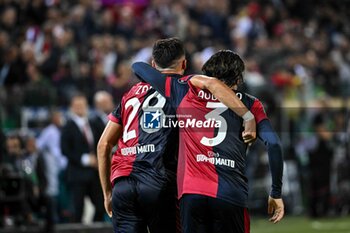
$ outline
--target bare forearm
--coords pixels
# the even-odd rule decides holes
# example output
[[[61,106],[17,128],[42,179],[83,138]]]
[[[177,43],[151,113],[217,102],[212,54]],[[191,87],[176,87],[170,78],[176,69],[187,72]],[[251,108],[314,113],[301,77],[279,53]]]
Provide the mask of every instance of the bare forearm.
[[[211,94],[215,96],[218,100],[224,104],[238,115],[241,117],[249,111],[243,103],[236,95],[232,89],[231,89],[222,82],[215,78],[202,75],[194,75],[190,81],[191,83],[198,88],[202,89],[206,89],[211,92]]]
[[[248,112],[248,110],[241,100],[240,100],[232,90],[223,83],[218,81],[219,82],[213,82],[213,84],[208,86],[207,88],[218,100],[224,104],[238,115],[242,117],[244,114]]]
[[[97,149],[98,167],[100,180],[104,196],[106,200],[111,194],[111,189],[112,189],[110,181],[111,158],[110,157],[112,149],[117,143],[121,136],[122,130],[122,126],[116,123],[109,121],[102,134],[98,144]]]
[[[111,161],[110,156],[112,148],[108,143],[99,143],[97,152],[98,156],[98,167],[100,180],[104,196],[106,197],[106,196],[110,195],[111,191],[110,174]]]

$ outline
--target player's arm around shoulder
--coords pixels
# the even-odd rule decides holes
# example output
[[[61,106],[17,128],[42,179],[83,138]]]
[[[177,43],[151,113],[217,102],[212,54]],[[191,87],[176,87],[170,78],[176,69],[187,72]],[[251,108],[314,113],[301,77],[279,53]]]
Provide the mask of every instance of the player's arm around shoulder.
[[[102,134],[100,139],[98,143],[97,149],[98,167],[99,175],[102,188],[104,197],[104,204],[107,214],[112,218],[112,207],[111,203],[112,199],[112,189],[111,184],[109,178],[110,178],[110,174],[111,160],[110,156],[112,149],[117,143],[122,134],[123,128],[121,124],[116,123],[112,121],[109,121]]]
[[[256,124],[254,115],[251,113],[243,103],[229,87],[219,80],[214,77],[211,77],[203,75],[195,75],[190,79],[190,83],[194,86],[200,89],[205,89],[209,91],[221,102],[229,108],[238,115],[243,118],[245,130],[242,134],[243,139],[245,143],[249,143],[253,142],[256,138]]]
[[[188,81],[190,81],[192,85],[200,89],[208,89],[209,91],[210,86],[215,85],[216,85],[216,82],[219,81],[219,80],[214,77],[212,77],[204,75],[195,75]]]

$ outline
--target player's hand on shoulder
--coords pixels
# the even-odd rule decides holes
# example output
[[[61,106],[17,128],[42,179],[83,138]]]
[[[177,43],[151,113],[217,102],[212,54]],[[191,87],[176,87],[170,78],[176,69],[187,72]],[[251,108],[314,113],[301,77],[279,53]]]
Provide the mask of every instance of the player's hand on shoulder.
[[[274,223],[276,223],[280,221],[284,216],[284,204],[282,198],[275,199],[270,196],[269,195],[268,204],[268,214],[272,215],[272,217],[268,220]]]

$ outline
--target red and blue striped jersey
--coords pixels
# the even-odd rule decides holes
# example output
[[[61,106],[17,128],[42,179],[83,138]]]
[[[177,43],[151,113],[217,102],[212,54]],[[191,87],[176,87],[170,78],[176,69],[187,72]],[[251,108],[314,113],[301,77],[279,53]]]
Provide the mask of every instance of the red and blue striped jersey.
[[[175,115],[175,111],[162,95],[161,95],[147,83],[141,82],[132,87],[129,92],[124,95],[120,104],[109,116],[110,120],[123,126],[123,133],[122,137],[118,142],[118,148],[112,157],[111,170],[111,176],[110,178],[112,183],[116,178],[124,176],[134,176],[150,185],[161,186],[170,179],[175,180],[176,166],[177,164],[178,134],[177,130],[161,127],[162,118],[166,115]]]
[[[248,189],[247,180],[245,176],[245,163],[247,146],[242,139],[243,125],[243,120],[219,101],[207,91],[198,89],[188,82],[188,91],[179,103],[177,108],[178,121],[185,120],[189,116],[197,121],[194,127],[184,127],[179,129],[180,134],[179,157],[177,176],[179,199],[184,194],[200,194],[225,200],[239,206],[247,206]],[[257,99],[244,93],[235,92],[246,106],[255,116],[257,123],[267,118],[262,106],[261,102]],[[207,123],[208,127],[204,127],[205,122],[214,122],[213,124]],[[176,86],[176,82],[172,82]]]

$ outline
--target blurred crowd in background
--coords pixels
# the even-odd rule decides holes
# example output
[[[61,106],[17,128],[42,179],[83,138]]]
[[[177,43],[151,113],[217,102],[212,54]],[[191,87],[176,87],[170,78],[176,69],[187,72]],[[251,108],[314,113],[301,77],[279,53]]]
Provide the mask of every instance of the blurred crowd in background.
[[[336,215],[348,215],[350,211],[350,147],[349,143],[350,51],[350,1],[284,0],[234,0],[50,0],[0,0],[0,141],[1,172],[9,173],[8,163],[13,165],[22,176],[26,177],[26,201],[21,204],[25,214],[24,220],[31,222],[40,215],[41,210],[55,213],[53,218],[46,221],[61,222],[78,221],[69,202],[72,191],[67,173],[70,163],[74,164],[59,143],[41,136],[48,127],[57,127],[55,133],[60,135],[75,111],[70,100],[80,96],[90,106],[91,132],[98,117],[111,111],[108,107],[101,110],[96,101],[96,93],[112,96],[114,106],[120,102],[122,95],[139,80],[133,76],[130,66],[135,61],[150,62],[153,42],[157,39],[176,36],[183,40],[186,48],[188,64],[187,73],[201,73],[201,66],[214,53],[220,49],[231,49],[242,56],[246,64],[244,90],[258,97],[265,105],[266,110],[283,143],[285,158],[284,194],[288,213],[299,214],[306,213],[313,217]],[[254,213],[266,213],[266,195],[269,189],[268,165],[263,146],[256,142],[249,151],[247,175],[250,179],[251,191],[251,208]],[[0,199],[1,215],[11,215],[9,209]],[[85,165],[94,168],[92,160]],[[55,157],[56,162],[50,162],[49,156]],[[49,183],[53,189],[48,192]]]

